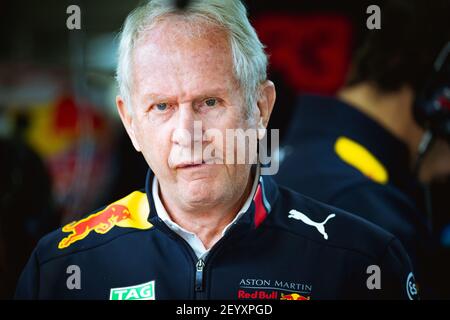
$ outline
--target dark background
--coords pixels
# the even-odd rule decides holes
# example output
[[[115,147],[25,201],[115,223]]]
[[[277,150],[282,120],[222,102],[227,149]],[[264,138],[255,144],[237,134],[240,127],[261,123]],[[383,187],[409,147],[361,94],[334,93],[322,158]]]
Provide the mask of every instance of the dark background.
[[[17,277],[36,242],[42,235],[63,224],[142,187],[147,167],[142,157],[134,151],[116,114],[114,100],[116,92],[115,75],[117,34],[127,15],[140,1],[106,0],[76,1],[46,0],[41,1],[0,1],[0,202],[0,298],[10,298],[16,283]],[[269,78],[275,82],[277,90],[277,101],[269,127],[279,129],[282,140],[289,124],[297,96],[304,92],[332,95],[344,82],[353,50],[370,31],[366,27],[366,7],[371,4],[382,5],[382,1],[273,1],[247,0],[251,21],[270,55]],[[432,186],[434,211],[434,227],[437,234],[445,236],[445,226],[450,223],[450,207],[448,203],[450,184],[448,179]],[[82,29],[70,31],[66,27],[66,7],[75,3],[81,7]],[[448,249],[442,246],[442,260],[437,270],[450,267]],[[449,292],[447,279],[442,280],[443,291]]]

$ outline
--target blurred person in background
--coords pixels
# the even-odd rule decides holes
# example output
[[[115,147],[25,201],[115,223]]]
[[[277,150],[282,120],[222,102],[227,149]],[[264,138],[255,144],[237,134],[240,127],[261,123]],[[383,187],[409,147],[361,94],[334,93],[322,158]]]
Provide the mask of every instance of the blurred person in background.
[[[47,232],[58,225],[58,217],[55,211],[52,195],[52,182],[48,171],[42,160],[30,146],[24,141],[23,132],[29,123],[25,115],[18,117],[14,138],[0,138],[0,254],[0,299],[11,299],[14,295],[14,290],[21,271],[38,240]]]
[[[441,138],[437,138],[424,157],[419,159],[419,146],[426,132],[416,120],[414,105],[426,86],[433,69],[436,58],[449,40],[448,16],[450,5],[449,1],[385,1],[381,8],[381,30],[369,30],[367,36],[355,52],[346,84],[340,89],[335,97],[305,95],[300,97],[297,110],[283,148],[285,156],[276,179],[279,183],[324,202],[355,213],[384,228],[398,237],[406,248],[418,272],[418,284],[435,298],[436,286],[430,278],[431,274],[439,265],[433,254],[435,244],[432,239],[422,183],[428,183],[437,178],[450,174],[450,150],[448,142]],[[442,277],[434,275],[436,282],[442,282]]]

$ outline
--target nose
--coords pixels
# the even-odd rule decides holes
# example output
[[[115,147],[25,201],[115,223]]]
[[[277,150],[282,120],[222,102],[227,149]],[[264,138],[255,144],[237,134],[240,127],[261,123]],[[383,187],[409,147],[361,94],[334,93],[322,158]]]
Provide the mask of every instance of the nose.
[[[201,120],[196,113],[191,104],[185,103],[187,104],[180,104],[178,110],[178,117],[176,121],[176,126],[173,132],[172,137],[172,142],[182,147],[191,147],[192,143],[202,141],[202,124]]]

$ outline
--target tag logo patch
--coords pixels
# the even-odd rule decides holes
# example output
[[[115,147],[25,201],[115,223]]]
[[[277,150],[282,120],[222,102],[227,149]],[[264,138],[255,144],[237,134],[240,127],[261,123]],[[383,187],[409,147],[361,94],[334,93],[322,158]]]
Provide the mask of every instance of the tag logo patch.
[[[133,286],[118,288],[112,288],[110,291],[110,300],[155,300],[155,280],[149,282]]]

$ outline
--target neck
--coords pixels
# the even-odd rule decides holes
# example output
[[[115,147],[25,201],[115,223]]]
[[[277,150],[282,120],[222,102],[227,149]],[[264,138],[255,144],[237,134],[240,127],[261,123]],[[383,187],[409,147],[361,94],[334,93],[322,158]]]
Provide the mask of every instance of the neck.
[[[166,198],[160,188],[159,194],[162,202],[172,220],[173,221],[183,228],[197,235],[202,242],[206,249],[211,248],[222,236],[223,231],[226,226],[231,223],[250,195],[253,185],[254,175],[250,173],[245,190],[236,196],[234,201],[223,201],[218,205],[206,208],[198,208],[194,211],[187,210],[184,208],[180,208]]]
[[[424,131],[417,125],[414,119],[412,109],[414,98],[414,91],[409,87],[405,86],[395,92],[389,93],[380,92],[375,86],[365,83],[341,89],[338,93],[338,97],[343,101],[349,104],[375,121],[396,137],[407,145],[410,151],[411,159],[411,164],[415,161],[417,154],[417,150]]]

